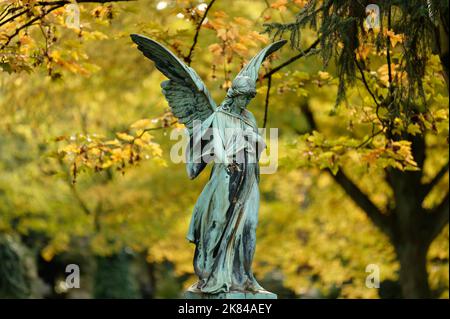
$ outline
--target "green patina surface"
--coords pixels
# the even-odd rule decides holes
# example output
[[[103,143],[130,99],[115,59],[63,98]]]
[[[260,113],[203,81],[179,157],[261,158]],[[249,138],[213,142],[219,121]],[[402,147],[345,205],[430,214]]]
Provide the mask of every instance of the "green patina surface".
[[[186,292],[186,297],[196,299],[273,299],[277,296],[265,291],[256,280],[251,268],[256,242],[256,230],[259,206],[259,156],[265,146],[253,115],[245,108],[256,94],[256,82],[258,78],[258,71],[265,58],[286,44],[284,40],[272,43],[258,53],[240,72],[233,82],[223,102],[217,107],[203,82],[196,72],[158,42],[140,35],[130,35],[146,57],[154,61],[156,66],[170,80],[162,82],[161,87],[174,115],[185,125],[189,134],[189,145],[187,153],[187,172],[190,179],[197,177],[210,162],[214,164],[210,179],[199,197],[195,206],[187,236],[188,240],[196,245],[194,260],[194,269],[199,281]],[[213,155],[206,159],[205,154]]]

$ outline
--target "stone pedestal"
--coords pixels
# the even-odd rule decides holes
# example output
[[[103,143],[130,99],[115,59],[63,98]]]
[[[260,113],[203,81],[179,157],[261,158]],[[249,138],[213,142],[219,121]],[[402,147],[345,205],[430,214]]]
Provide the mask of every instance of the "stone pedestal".
[[[252,292],[234,291],[226,292],[215,294],[209,294],[201,292],[196,286],[194,283],[184,294],[185,299],[277,299],[277,295],[273,293],[263,290],[256,292]]]

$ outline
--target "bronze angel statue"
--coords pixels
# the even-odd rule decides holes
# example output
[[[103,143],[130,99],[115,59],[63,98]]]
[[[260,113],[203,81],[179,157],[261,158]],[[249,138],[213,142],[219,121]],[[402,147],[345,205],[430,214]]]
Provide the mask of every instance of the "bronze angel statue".
[[[188,240],[195,244],[194,269],[199,280],[192,288],[200,293],[211,294],[234,292],[265,292],[254,277],[251,267],[254,253],[259,204],[259,156],[265,145],[259,133],[254,116],[246,107],[255,95],[259,69],[265,58],[282,47],[287,41],[281,40],[268,45],[247,63],[234,80],[223,102],[217,107],[203,82],[196,72],[159,43],[142,35],[132,34],[131,37],[145,56],[154,62],[157,69],[169,79],[161,83],[162,91],[168,102],[174,116],[185,125],[189,134],[189,143],[186,154],[188,176],[192,179],[199,175],[209,162],[214,163],[209,181],[204,188],[194,208],[187,236]]]

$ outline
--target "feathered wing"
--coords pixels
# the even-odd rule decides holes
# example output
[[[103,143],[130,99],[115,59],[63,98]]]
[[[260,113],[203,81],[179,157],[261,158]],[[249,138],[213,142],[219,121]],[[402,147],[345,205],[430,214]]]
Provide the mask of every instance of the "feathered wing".
[[[193,120],[204,120],[212,114],[216,108],[216,105],[202,80],[194,70],[186,65],[177,57],[161,44],[147,37],[140,35],[132,34],[130,38],[138,45],[138,49],[143,52],[144,56],[154,61],[156,68],[170,79],[161,83],[162,91],[168,102],[174,116],[178,118],[179,122],[185,124],[189,131],[192,132],[193,124]]]
[[[274,42],[267,46],[262,50],[247,63],[239,73],[238,76],[248,76],[256,82],[258,79],[258,75],[259,69],[263,61],[271,54],[278,50],[284,45],[286,44],[287,40],[281,40]]]

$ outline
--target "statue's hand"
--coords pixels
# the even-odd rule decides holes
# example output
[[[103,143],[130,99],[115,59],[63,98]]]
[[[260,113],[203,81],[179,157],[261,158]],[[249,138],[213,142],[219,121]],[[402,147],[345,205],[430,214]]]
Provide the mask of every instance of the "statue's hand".
[[[238,171],[239,173],[241,170],[239,166],[236,162],[232,162],[230,165],[229,163],[226,169],[227,173],[231,175],[232,174]]]

